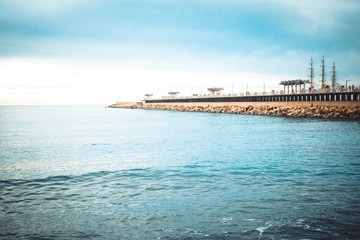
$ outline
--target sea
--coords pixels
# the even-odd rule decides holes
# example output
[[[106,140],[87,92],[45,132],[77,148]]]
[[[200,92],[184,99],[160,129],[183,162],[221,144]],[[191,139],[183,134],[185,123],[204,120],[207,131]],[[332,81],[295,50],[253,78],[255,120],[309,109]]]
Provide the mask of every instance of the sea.
[[[360,239],[360,123],[356,121],[344,121],[266,116],[105,108],[105,106],[0,106],[0,239]]]

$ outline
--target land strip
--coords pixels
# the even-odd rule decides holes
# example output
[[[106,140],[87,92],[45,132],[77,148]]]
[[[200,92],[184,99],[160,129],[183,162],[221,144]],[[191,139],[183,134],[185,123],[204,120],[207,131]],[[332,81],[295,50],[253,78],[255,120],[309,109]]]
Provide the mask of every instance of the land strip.
[[[360,120],[360,101],[351,101],[335,102],[331,101],[325,102],[321,101],[317,102],[313,102],[225,102],[227,103],[219,102],[189,103],[155,103],[131,102],[111,105],[108,107],[115,108],[142,109],[151,110],[185,111],[190,112],[228,113],[235,114],[271,115],[290,117],[337,119],[343,119]]]

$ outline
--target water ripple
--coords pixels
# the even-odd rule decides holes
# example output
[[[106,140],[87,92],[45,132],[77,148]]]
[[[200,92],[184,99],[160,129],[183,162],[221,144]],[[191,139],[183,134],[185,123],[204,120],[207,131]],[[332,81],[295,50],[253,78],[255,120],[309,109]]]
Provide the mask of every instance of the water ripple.
[[[107,109],[70,107],[41,110],[42,108],[15,109],[16,116],[0,108],[6,118],[0,118],[0,130],[7,130],[0,137],[0,239],[69,239],[78,238],[105,239],[329,239],[355,239],[359,237],[360,215],[360,175],[359,146],[360,125],[350,122],[295,120],[252,116],[140,111],[111,111]],[[34,115],[33,110],[42,114]]]

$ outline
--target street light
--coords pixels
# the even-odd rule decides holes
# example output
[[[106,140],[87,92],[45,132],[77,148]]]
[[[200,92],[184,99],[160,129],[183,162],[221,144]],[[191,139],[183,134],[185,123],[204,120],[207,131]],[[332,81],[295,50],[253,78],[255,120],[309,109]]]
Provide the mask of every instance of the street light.
[[[349,81],[353,81],[351,80],[346,80],[346,91],[348,91],[347,84]]]

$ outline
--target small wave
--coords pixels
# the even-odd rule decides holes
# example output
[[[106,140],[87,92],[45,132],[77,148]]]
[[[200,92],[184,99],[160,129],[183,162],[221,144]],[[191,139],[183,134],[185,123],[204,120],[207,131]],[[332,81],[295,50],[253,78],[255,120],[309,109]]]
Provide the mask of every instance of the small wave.
[[[222,218],[221,221],[223,225],[226,225],[231,223],[233,219],[234,218],[231,217],[227,218]]]
[[[255,219],[243,219],[244,221],[248,221],[253,222],[257,220]]]
[[[272,224],[266,223],[266,226],[256,228],[255,230],[259,232],[259,238],[257,239],[261,239],[262,235],[263,235],[264,231],[272,226]]]

